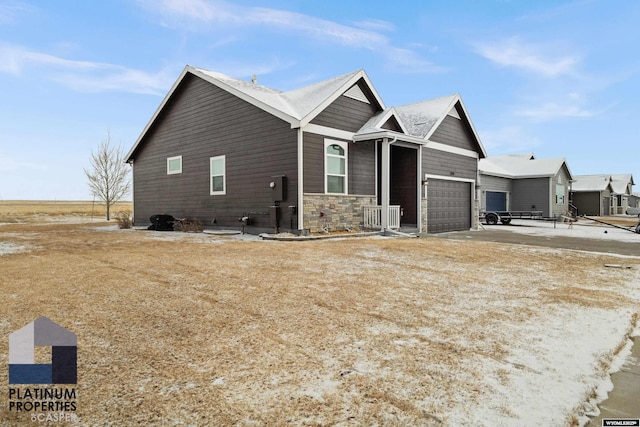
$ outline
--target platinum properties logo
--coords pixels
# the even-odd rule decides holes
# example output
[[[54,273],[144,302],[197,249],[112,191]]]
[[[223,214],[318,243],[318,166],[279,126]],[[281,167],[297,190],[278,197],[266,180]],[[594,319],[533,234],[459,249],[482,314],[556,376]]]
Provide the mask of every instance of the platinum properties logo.
[[[77,422],[77,417],[74,413],[77,408],[75,387],[40,388],[36,387],[20,387],[25,385],[77,384],[77,339],[76,335],[45,317],[41,317],[9,335],[9,385],[9,412],[29,412],[32,421],[49,422],[68,421]],[[47,359],[42,363],[36,363],[36,352],[39,359]]]

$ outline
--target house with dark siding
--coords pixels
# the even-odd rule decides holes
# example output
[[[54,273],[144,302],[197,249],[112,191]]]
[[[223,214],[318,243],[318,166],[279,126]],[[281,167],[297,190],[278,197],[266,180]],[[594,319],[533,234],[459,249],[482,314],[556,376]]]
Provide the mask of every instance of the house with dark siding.
[[[569,189],[573,178],[565,158],[537,159],[532,153],[487,157],[479,161],[480,181],[480,211],[541,211],[543,217],[557,217],[568,214],[569,208]]]
[[[474,228],[477,216],[476,186],[479,160],[486,154],[460,96],[455,95],[398,107],[387,107],[364,71],[360,70],[291,91],[281,91],[195,67],[186,66],[126,156],[133,169],[134,225],[148,225],[152,215],[161,214],[197,218],[208,228],[244,228],[251,233],[280,231],[302,233],[348,229],[394,229],[405,227],[421,232],[439,232]]]
[[[592,175],[580,175],[576,176],[571,188],[572,202],[577,207],[579,215],[594,215],[598,216],[617,215],[625,214],[629,207],[633,208],[637,207],[637,201],[632,192],[634,181],[631,174],[596,174]]]

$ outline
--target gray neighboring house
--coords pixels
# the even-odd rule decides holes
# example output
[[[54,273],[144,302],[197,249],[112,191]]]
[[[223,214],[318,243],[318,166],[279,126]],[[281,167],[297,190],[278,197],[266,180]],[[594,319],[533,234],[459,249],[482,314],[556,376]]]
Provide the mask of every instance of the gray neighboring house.
[[[597,174],[593,175],[580,175],[576,176],[571,189],[572,202],[576,207],[578,211],[578,215],[593,215],[597,216],[620,215],[625,214],[629,207],[637,207],[638,200],[632,195],[632,188],[634,184],[633,178],[631,174]]]
[[[573,178],[565,158],[537,159],[532,153],[488,157],[479,160],[480,188],[480,211],[541,211],[544,217],[557,217],[561,215],[566,215],[569,211],[569,188]]]
[[[186,66],[127,155],[127,161],[133,166],[133,205],[135,226],[149,225],[151,215],[162,214],[200,219],[206,228],[244,228],[251,233],[279,230],[300,233],[357,228],[384,229],[411,228],[432,233],[468,229],[476,227],[477,209],[476,188],[478,159],[487,156],[459,94],[399,107],[387,107],[364,71],[360,70],[297,89],[281,91],[207,70]]]

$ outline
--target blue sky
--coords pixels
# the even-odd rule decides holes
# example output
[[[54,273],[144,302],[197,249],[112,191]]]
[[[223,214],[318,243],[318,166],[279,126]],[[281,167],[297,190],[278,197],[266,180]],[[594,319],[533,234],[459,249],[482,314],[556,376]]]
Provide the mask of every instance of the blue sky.
[[[363,68],[388,107],[459,93],[489,155],[534,152],[538,158],[565,157],[573,174],[630,173],[640,182],[640,147],[637,121],[640,114],[640,3],[632,0],[520,1],[496,0],[474,1],[319,1],[111,0],[107,1],[47,0],[34,1],[0,0],[0,199],[91,200],[83,168],[88,167],[91,152],[110,133],[112,142],[128,151],[186,64],[249,80],[256,73],[259,83],[283,91]]]

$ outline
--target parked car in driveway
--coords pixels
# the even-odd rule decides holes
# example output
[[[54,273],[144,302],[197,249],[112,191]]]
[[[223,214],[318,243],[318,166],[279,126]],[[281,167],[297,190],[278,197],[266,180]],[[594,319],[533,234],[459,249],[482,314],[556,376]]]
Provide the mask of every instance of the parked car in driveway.
[[[627,215],[631,215],[636,216],[640,215],[640,208],[637,208],[629,207],[626,212]]]

